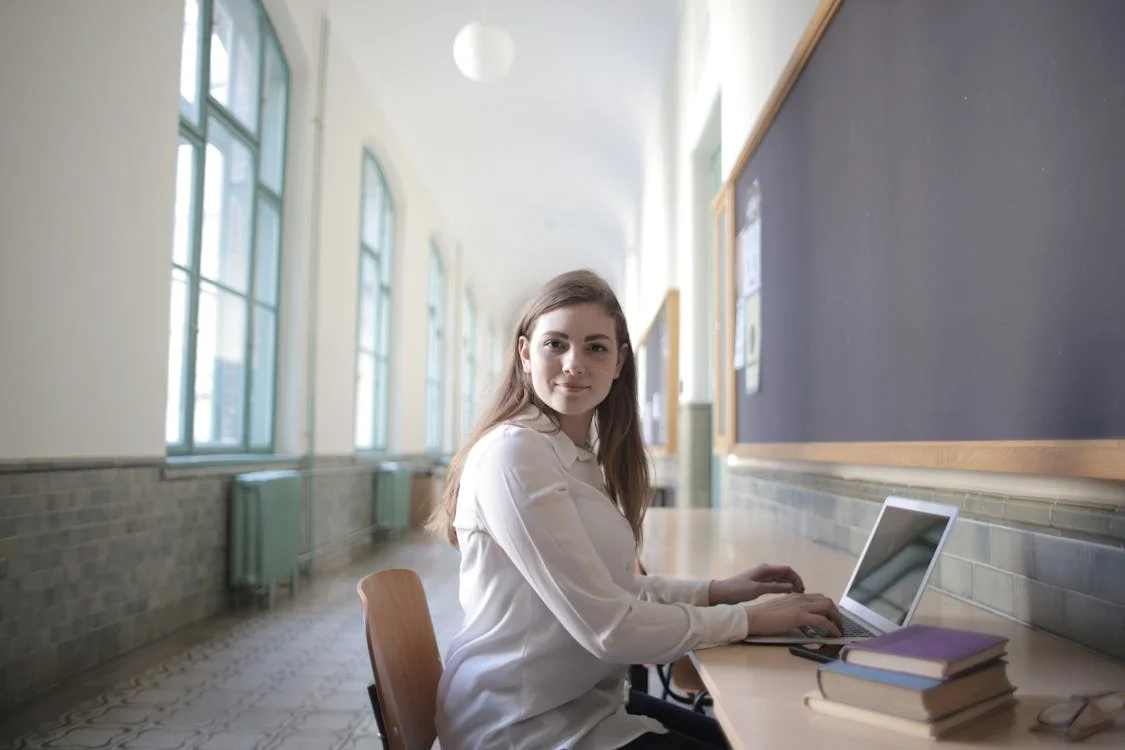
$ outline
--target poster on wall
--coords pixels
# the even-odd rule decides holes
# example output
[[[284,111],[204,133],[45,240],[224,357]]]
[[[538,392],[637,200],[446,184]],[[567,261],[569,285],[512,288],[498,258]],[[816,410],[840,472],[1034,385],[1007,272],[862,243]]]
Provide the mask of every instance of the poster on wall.
[[[733,366],[736,371],[742,369],[745,365],[745,307],[746,297],[739,296],[736,302],[734,341]]]
[[[749,395],[759,392],[760,386],[761,315],[761,292],[756,292],[747,299],[744,308],[745,321],[744,326],[745,388],[745,393]]]
[[[745,207],[746,217],[743,229],[739,236],[738,249],[739,300],[736,310],[736,354],[741,350],[741,358],[736,360],[735,369],[745,369],[744,378],[746,395],[757,393],[760,389],[762,264],[761,255],[762,246],[761,185],[756,178],[751,184]]]
[[[739,275],[740,279],[739,298],[745,298],[761,290],[761,227],[760,214],[758,210],[758,201],[753,200],[754,195],[752,191],[752,200],[748,201],[747,210],[748,217],[746,225],[739,236],[739,248],[740,264]],[[752,212],[755,216],[754,220],[749,219]]]

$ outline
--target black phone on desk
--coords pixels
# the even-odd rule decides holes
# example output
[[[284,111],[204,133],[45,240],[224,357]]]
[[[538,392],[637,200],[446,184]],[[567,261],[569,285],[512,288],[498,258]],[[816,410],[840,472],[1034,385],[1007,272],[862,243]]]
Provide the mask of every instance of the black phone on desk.
[[[812,644],[793,645],[788,648],[789,652],[794,655],[803,658],[822,663],[827,663],[838,659],[844,646],[843,644],[824,644],[810,643]]]

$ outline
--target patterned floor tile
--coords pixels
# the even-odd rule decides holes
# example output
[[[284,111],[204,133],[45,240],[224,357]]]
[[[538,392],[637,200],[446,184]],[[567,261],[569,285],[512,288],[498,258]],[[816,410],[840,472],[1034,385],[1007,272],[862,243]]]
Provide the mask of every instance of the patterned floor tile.
[[[275,735],[268,733],[249,733],[221,732],[213,735],[197,746],[198,750],[259,750],[271,743]]]
[[[269,750],[339,750],[347,741],[348,737],[331,737],[291,734],[281,737]],[[379,748],[380,744],[376,744],[373,748]]]
[[[187,700],[180,702],[180,705],[188,706],[205,710],[222,709],[226,713],[236,712],[250,705],[259,691],[244,691],[232,688],[229,683],[219,683],[220,687],[214,687],[202,692]]]
[[[171,728],[207,728],[213,725],[225,723],[230,714],[221,708],[209,709],[201,708],[184,707],[173,709],[158,719],[155,723],[162,727]]]
[[[270,691],[262,695],[256,703],[257,707],[267,710],[289,712],[302,708],[309,699],[308,693],[296,691],[290,692]]]
[[[312,710],[362,712],[370,710],[370,703],[365,686],[325,694],[314,698],[309,703],[308,707]]]
[[[355,713],[329,712],[313,712],[305,715],[297,719],[293,725],[293,730],[301,734],[320,735],[347,735],[353,726],[359,724],[359,718]]]
[[[106,727],[71,727],[59,731],[52,737],[47,738],[42,747],[49,748],[96,748],[113,747],[130,736],[130,731],[125,729]]]
[[[139,731],[135,737],[115,746],[131,750],[175,750],[181,748],[195,748],[202,737],[197,733],[192,731],[169,730],[161,728],[150,728]]]
[[[380,750],[382,746],[381,743],[381,738],[376,732],[362,734],[354,734],[341,746],[341,750]]]
[[[292,720],[292,714],[283,712],[268,710],[260,707],[256,707],[233,715],[224,727],[231,731],[245,731],[249,732],[274,729],[278,729],[287,726]]]
[[[127,704],[142,706],[173,706],[181,702],[186,697],[179,691],[157,687],[142,687],[126,695]]]
[[[156,719],[161,713],[160,709],[149,706],[139,705],[114,705],[98,709],[88,720],[98,725],[109,725],[132,726],[143,725]]]

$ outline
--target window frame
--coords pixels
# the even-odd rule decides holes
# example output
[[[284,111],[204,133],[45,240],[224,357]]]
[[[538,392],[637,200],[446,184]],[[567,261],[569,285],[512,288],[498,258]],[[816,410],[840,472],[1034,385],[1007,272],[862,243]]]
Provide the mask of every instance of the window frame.
[[[476,371],[478,362],[476,332],[476,305],[471,290],[466,287],[463,303],[463,313],[462,348],[465,368],[462,379],[462,436],[467,437],[471,433],[476,417]]]
[[[357,298],[356,361],[356,407],[353,435],[356,452],[366,453],[386,453],[389,444],[390,404],[390,345],[393,334],[390,324],[393,300],[395,234],[396,230],[396,209],[386,176],[378,159],[370,150],[365,148],[361,162],[361,174]],[[372,440],[370,445],[360,445],[359,438],[360,369],[361,358],[368,353],[373,359],[372,404]],[[373,260],[376,271],[372,327],[375,348],[367,352],[362,342],[364,305],[363,268],[365,257]],[[366,203],[369,195],[368,174],[369,165],[373,170],[381,196],[378,224],[379,233],[375,239],[382,247],[374,248],[368,242]],[[388,318],[385,322],[381,316],[384,310]]]
[[[443,260],[436,241],[430,240],[430,258],[431,262],[429,283],[427,349],[425,450],[431,453],[443,452],[445,441],[444,430],[445,426],[444,397],[445,380],[444,376],[445,280]]]
[[[212,34],[205,32],[213,26],[214,0],[199,0],[193,121],[179,108],[177,151],[186,143],[193,151],[190,193],[190,241],[188,266],[182,265],[172,256],[173,285],[177,271],[187,276],[188,283],[178,393],[173,393],[169,376],[165,415],[179,411],[179,435],[169,441],[169,424],[165,425],[165,448],[169,456],[190,455],[273,454],[276,440],[275,430],[281,264],[281,242],[284,220],[285,175],[289,110],[291,99],[291,72],[279,38],[260,0],[249,0],[256,14],[259,41],[257,53],[257,103],[253,133],[236,114],[213,98],[210,91]],[[249,152],[254,176],[252,181],[245,292],[232,288],[220,279],[206,279],[215,289],[235,295],[245,310],[241,404],[241,441],[237,444],[198,444],[195,437],[195,422],[200,290],[205,278],[201,270],[207,157],[212,120],[222,127]],[[264,181],[260,172],[267,65],[271,44],[284,79],[284,104],[280,137],[280,183],[276,191]],[[269,368],[268,440],[256,443],[253,433],[254,409],[253,393],[258,307],[265,308],[273,318],[272,361],[265,363]],[[259,204],[269,203],[277,217],[277,243],[274,266],[276,275],[271,303],[261,298],[258,281]],[[169,368],[176,361],[169,339]]]
[[[168,456],[274,454],[276,443],[276,416],[279,344],[287,156],[292,95],[292,73],[284,48],[261,0],[246,0],[256,12],[259,40],[257,55],[257,100],[253,133],[233,110],[218,102],[211,93],[211,58],[215,0],[198,0],[198,28],[196,36],[196,54],[194,121],[179,106],[177,151],[185,141],[193,148],[190,214],[189,266],[182,266],[172,254],[173,285],[176,271],[188,275],[187,306],[178,393],[172,393],[171,372],[167,383],[166,416],[175,408],[179,411],[179,434],[176,440],[169,440],[169,425],[165,423],[165,448]],[[198,443],[195,436],[195,424],[200,295],[204,282],[223,292],[233,294],[244,304],[245,318],[241,404],[241,439],[239,443]],[[207,155],[213,120],[250,152],[253,171],[245,291],[240,291],[218,279],[205,278],[201,268],[202,259]],[[265,182],[261,172],[266,107],[267,67],[271,44],[284,79],[284,101],[278,155],[280,159],[277,190]],[[269,367],[268,440],[256,443],[253,436],[255,359],[258,307],[267,309],[273,318],[272,360],[263,364]],[[268,202],[277,215],[277,246],[273,249],[275,277],[271,303],[262,297],[258,284],[259,205]],[[169,368],[175,361],[170,337],[168,356]],[[180,46],[181,64],[185,50]]]

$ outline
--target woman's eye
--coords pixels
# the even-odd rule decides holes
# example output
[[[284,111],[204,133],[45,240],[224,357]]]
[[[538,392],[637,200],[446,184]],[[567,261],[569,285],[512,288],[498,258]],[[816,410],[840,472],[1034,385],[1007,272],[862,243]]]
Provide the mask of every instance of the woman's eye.
[[[559,340],[555,339],[551,339],[544,342],[544,346],[549,349],[558,349],[562,347],[564,343]]]
[[[604,353],[608,351],[607,347],[602,344],[593,344],[592,347],[593,351],[600,353]]]

